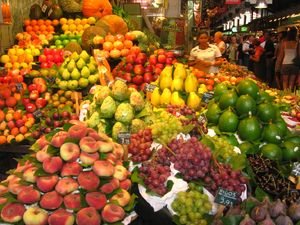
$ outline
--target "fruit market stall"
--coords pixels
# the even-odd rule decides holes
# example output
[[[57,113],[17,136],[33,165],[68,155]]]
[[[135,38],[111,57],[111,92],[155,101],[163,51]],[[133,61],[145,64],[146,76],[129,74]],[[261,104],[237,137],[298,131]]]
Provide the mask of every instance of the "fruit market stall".
[[[16,45],[10,47],[1,57],[0,96],[0,142],[1,162],[14,161],[0,183],[0,224],[51,225],[68,224],[157,224],[164,220],[164,224],[190,225],[222,224],[226,225],[251,224],[300,224],[300,198],[300,95],[270,88],[247,69],[225,62],[217,74],[208,74],[187,65],[184,60],[173,52],[160,48],[156,42],[141,31],[131,30],[125,14],[107,1],[94,1],[84,0],[82,6],[76,1],[60,1],[60,6],[51,4],[51,0],[32,7],[31,18],[24,21],[24,31],[16,35]]]

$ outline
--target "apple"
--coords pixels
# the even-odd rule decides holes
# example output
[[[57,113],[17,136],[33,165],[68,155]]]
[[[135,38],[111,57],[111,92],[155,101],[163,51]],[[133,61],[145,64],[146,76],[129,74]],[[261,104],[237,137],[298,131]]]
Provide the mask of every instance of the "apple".
[[[64,209],[59,209],[50,215],[48,219],[48,224],[51,225],[73,225],[75,223],[75,219],[72,213],[69,212]]]
[[[54,121],[53,124],[54,128],[57,128],[62,126],[62,124],[63,126],[62,121]]]
[[[130,54],[126,56],[126,63],[129,63],[134,64],[135,63],[136,55],[134,54]]]
[[[121,220],[125,217],[125,212],[123,208],[115,204],[110,204],[112,203],[108,204],[102,209],[101,216],[104,221],[110,223],[114,223]]]
[[[127,72],[123,74],[121,78],[125,79],[128,83],[130,83],[132,79],[131,77],[131,73]]]
[[[103,193],[99,192],[90,192],[86,194],[85,199],[87,203],[90,207],[93,207],[98,210],[102,209],[106,204],[107,200],[105,195]]]
[[[97,225],[101,224],[101,218],[99,214],[95,208],[93,207],[86,207],[88,208],[84,208],[79,211],[78,212],[76,216],[76,224],[79,225]]]
[[[134,73],[137,75],[142,75],[144,72],[144,67],[143,66],[139,64],[140,65],[135,65],[133,69]]]
[[[156,65],[157,63],[157,56],[155,55],[150,55],[149,58],[149,60],[148,60],[151,66],[152,65]]]
[[[152,73],[147,72],[147,73],[144,74],[143,77],[144,82],[149,83],[153,81],[153,78]]]
[[[114,173],[114,169],[113,165],[109,161],[103,160],[96,160],[94,164],[92,168],[93,168],[93,170],[97,176],[108,177],[113,175]]]
[[[78,182],[80,186],[84,189],[88,191],[96,190],[98,187],[100,183],[100,180],[93,171],[83,171],[85,172],[81,172],[78,177]]]
[[[160,68],[162,71],[164,69],[165,65],[161,63],[157,63],[155,66],[155,68]]]
[[[39,190],[41,190],[43,192],[48,192],[52,190],[53,190],[57,183],[59,179],[57,175],[53,175],[51,176],[47,176],[37,177],[36,183]]]
[[[52,174],[57,172],[60,171],[63,165],[63,162],[61,158],[57,156],[53,156],[55,157],[50,157],[50,158],[43,161],[43,168],[45,172]]]
[[[22,98],[22,103],[25,107],[29,102],[30,104],[30,99],[28,98]]]
[[[133,65],[130,63],[126,63],[125,70],[125,71],[130,73],[133,69]]]
[[[5,222],[11,223],[13,224],[19,222],[21,219],[22,221],[23,214],[24,216],[25,209],[24,205],[23,205],[19,203],[8,203],[2,208],[1,213],[1,219]]]
[[[67,177],[65,177],[58,181],[58,182],[55,187],[55,189],[59,194],[64,195],[71,193],[76,190],[77,190],[79,186],[77,182],[73,178]]]
[[[29,97],[31,100],[35,100],[39,98],[39,94],[38,90],[32,90],[29,95]]]
[[[63,111],[61,114],[62,118],[67,119],[69,119],[71,115],[68,111]]]
[[[25,105],[25,108],[27,112],[32,113],[37,110],[36,109],[36,108],[35,104],[31,103],[29,103]]]
[[[142,75],[137,75],[133,77],[132,82],[137,85],[139,85],[143,83],[144,82],[143,77]]]
[[[28,89],[29,92],[31,92],[35,90],[37,90],[37,85],[33,83],[33,84],[28,85],[27,89]]]
[[[157,49],[156,52],[156,54],[160,55],[165,54],[165,50],[163,49]]]
[[[23,221],[25,224],[26,225],[46,225],[47,223],[48,217],[48,213],[44,210],[36,206],[35,207],[31,207],[26,210],[23,216]]]
[[[67,164],[66,162],[62,168],[60,175],[63,177],[66,176],[78,176],[82,170],[82,166],[77,162],[67,162]]]
[[[128,88],[133,88],[137,90],[138,88],[139,87],[135,84],[130,84],[129,83]]]
[[[149,66],[148,64],[145,68],[145,73],[149,72],[150,73],[154,72],[153,71],[154,66],[149,64]]]
[[[64,204],[67,209],[79,209],[81,206],[81,199],[80,194],[69,194],[65,196],[64,197]]]
[[[11,120],[7,122],[7,126],[10,130],[11,129],[15,127],[15,124],[13,120]]]
[[[166,65],[172,65],[173,63],[173,58],[166,58],[166,63],[165,61]]]
[[[63,160],[68,162],[72,162],[76,161],[79,157],[80,153],[80,149],[78,145],[74,143],[68,142],[66,143],[64,143],[60,148],[60,155]]]
[[[39,93],[43,93],[47,91],[47,84],[42,83],[38,83],[37,85],[36,83],[37,89],[37,90]]]
[[[25,125],[25,121],[23,119],[19,119],[15,121],[17,122],[15,123],[18,128],[19,128]]]
[[[40,55],[39,58],[39,62],[42,63],[47,61],[47,59],[46,55]]]
[[[35,102],[35,103],[38,109],[39,108],[44,108],[45,107],[47,103],[46,99],[42,98],[37,98]]]

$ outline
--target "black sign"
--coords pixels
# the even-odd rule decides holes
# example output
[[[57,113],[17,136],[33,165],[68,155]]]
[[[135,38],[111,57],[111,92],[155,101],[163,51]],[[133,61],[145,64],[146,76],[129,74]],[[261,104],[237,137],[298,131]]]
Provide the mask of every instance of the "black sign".
[[[48,12],[48,17],[50,17],[53,12],[53,10],[51,8]]]
[[[45,4],[43,4],[41,8],[42,12],[45,13],[47,9],[47,5]]]
[[[23,86],[22,83],[16,83],[16,88],[18,92],[21,92],[23,90]]]
[[[127,83],[127,81],[126,80],[119,77],[114,78],[117,80],[123,81],[121,82]]]
[[[157,86],[153,84],[149,84],[147,83],[145,87],[145,90],[148,92],[153,92],[154,90]]]
[[[300,163],[296,162],[293,164],[293,167],[291,173],[293,175],[298,177],[299,175],[300,177]]]
[[[213,92],[205,92],[202,97],[202,102],[207,103],[212,99],[214,95]]]
[[[130,135],[131,137],[130,133],[126,132],[120,132],[118,135],[118,140],[117,140],[119,144],[129,145],[130,143]]]
[[[238,192],[231,191],[224,189],[220,187],[216,195],[214,202],[220,204],[227,206],[234,206],[237,201],[239,197],[239,196]]]
[[[33,113],[34,117],[39,118],[42,116],[42,113],[39,109],[34,112]]]
[[[54,77],[46,77],[46,80],[51,84],[55,83],[55,79],[57,78]]]
[[[40,70],[41,68],[40,64],[35,63],[37,64],[32,64],[32,70]]]

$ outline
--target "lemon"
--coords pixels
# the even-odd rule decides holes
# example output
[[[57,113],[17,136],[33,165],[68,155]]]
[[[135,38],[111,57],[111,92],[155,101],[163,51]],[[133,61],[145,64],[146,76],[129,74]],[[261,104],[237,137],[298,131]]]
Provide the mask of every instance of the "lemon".
[[[22,49],[17,49],[16,54],[18,56],[23,55],[24,54],[24,50]]]
[[[61,26],[62,25],[66,24],[68,20],[65,18],[61,18],[60,21]]]
[[[5,63],[4,64],[9,62],[10,60],[9,56],[7,55],[2,55],[1,58],[1,63]]]
[[[68,19],[68,23],[67,21],[68,25],[70,25],[74,23],[74,20],[72,19]]]
[[[71,24],[70,26],[69,24],[69,30],[71,31],[75,31],[76,29],[76,25],[75,24]]]
[[[84,29],[83,25],[79,24],[77,27],[77,31],[82,31]]]
[[[81,19],[77,18],[76,20],[75,18],[74,24],[77,25],[81,24]]]
[[[65,31],[69,30],[69,26],[66,24],[64,24],[61,29],[64,31]]]
[[[16,49],[12,48],[8,50],[8,55],[11,56],[16,55]]]
[[[91,24],[95,24],[96,22],[96,21],[95,17],[89,17],[88,19],[88,23]]]
[[[9,62],[5,64],[5,68],[9,68],[7,69],[12,68],[13,64],[12,66],[12,63]]]
[[[86,29],[91,26],[89,24],[85,24],[84,27],[84,29]]]
[[[19,69],[20,67],[20,63],[16,62],[14,63],[13,64],[13,68],[15,69]]]
[[[21,67],[25,69],[29,68],[29,65],[27,63],[23,62],[20,64]]]

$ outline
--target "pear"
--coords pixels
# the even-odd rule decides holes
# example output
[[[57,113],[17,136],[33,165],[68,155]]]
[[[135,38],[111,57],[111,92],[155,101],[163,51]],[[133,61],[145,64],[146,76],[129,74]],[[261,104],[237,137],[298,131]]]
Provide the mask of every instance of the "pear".
[[[180,97],[178,92],[176,91],[172,93],[171,100],[171,105],[184,106],[185,104],[184,100]]]
[[[160,89],[163,90],[166,88],[171,88],[172,84],[172,66],[166,66],[163,70],[160,75]]]
[[[174,79],[179,78],[183,79],[183,81],[186,77],[186,70],[183,64],[182,63],[178,63],[178,65],[177,63],[173,74]]]
[[[81,76],[85,78],[88,78],[90,75],[90,71],[87,66],[84,66],[81,71]]]
[[[189,93],[194,92],[198,91],[197,90],[197,88],[198,84],[197,79],[195,75],[191,73],[188,73],[187,77],[185,81],[185,91]]]
[[[77,61],[76,65],[79,70],[80,70],[86,65],[85,61],[81,58]]]
[[[65,80],[69,80],[71,75],[69,71],[66,69],[64,69],[61,75],[61,77]]]
[[[160,104],[160,97],[161,97],[159,92],[159,88],[155,88],[152,94],[151,95],[151,104],[154,106],[159,106]]]
[[[160,104],[166,106],[169,104],[170,104],[171,96],[172,95],[170,89],[166,88],[163,90],[163,92],[160,98]]]
[[[188,97],[187,101],[187,105],[191,108],[193,109],[197,109],[200,105],[201,101],[200,97],[194,92],[191,92]]]
[[[71,74],[71,78],[74,80],[79,80],[80,76],[80,73],[76,67],[72,72]]]
[[[88,63],[90,64],[87,64],[89,70],[91,74],[94,74],[96,71],[96,66],[92,63]]]
[[[75,61],[77,61],[79,58],[79,56],[77,52],[75,50],[75,53],[74,51],[70,57],[72,59]]]
[[[68,63],[67,68],[69,72],[72,72],[76,66],[75,62],[73,59]]]
[[[183,83],[184,85],[183,79],[179,78],[175,78],[172,83],[171,90],[174,91],[182,91],[183,89]]]
[[[96,61],[94,57],[92,56],[90,56],[90,63],[96,64]]]
[[[84,50],[79,54],[81,55],[79,55],[81,59],[83,59],[87,64],[89,61],[90,57],[88,53]]]

